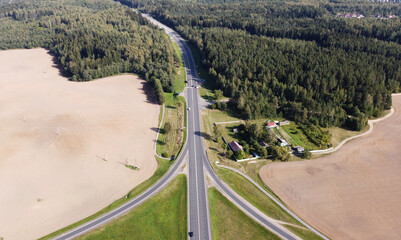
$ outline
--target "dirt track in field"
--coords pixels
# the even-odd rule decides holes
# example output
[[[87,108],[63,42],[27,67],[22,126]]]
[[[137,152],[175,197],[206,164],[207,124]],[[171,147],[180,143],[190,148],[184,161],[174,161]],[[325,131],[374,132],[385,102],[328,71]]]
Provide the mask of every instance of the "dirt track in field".
[[[401,239],[401,118],[401,96],[393,96],[393,102],[394,114],[389,118],[374,124],[373,132],[369,135],[350,141],[336,152],[328,156],[314,160],[297,162],[271,164],[264,167],[259,171],[262,179],[294,212],[304,220],[332,239],[370,239],[374,240],[381,239]]]
[[[149,101],[149,95],[145,94],[144,81],[133,75],[123,75],[101,79],[90,82],[71,82],[59,75],[59,70],[55,67],[51,57],[44,48],[43,49],[21,50],[0,51],[0,237],[6,239],[36,239],[77,221],[102,209],[151,176],[157,167],[153,149],[156,132],[152,129],[157,128],[160,106]],[[123,165],[126,163],[140,167],[139,171],[131,170]]]

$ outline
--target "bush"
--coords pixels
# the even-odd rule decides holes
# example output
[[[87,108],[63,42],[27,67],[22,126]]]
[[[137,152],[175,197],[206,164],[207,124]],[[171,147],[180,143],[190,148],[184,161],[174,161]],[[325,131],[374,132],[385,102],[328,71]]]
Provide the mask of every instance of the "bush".
[[[166,122],[164,126],[164,132],[166,133],[170,133],[172,128],[171,123],[170,122]]]
[[[231,150],[227,150],[226,154],[228,158],[232,158],[233,154],[233,151]]]
[[[162,153],[162,157],[167,158],[168,158],[168,154],[164,152]]]
[[[235,153],[237,160],[244,159],[246,156],[245,152],[243,150],[239,150],[236,152]]]
[[[310,151],[309,150],[305,150],[301,153],[301,157],[305,159],[310,159],[312,155]]]

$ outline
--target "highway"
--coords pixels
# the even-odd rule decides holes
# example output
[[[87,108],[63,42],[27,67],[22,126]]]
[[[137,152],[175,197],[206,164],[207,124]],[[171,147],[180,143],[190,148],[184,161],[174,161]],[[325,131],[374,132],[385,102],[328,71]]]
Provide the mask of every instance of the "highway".
[[[221,191],[231,199],[236,205],[241,207],[249,215],[256,219],[270,230],[279,236],[284,239],[297,239],[297,237],[274,222],[273,223],[250,207],[250,203],[244,201],[238,198],[232,189],[225,185],[215,173],[206,154],[201,131],[201,120],[199,106],[199,97],[197,86],[201,84],[201,80],[198,73],[194,59],[190,50],[185,41],[173,30],[154,19],[147,14],[142,15],[159,27],[164,29],[169,36],[178,44],[183,55],[184,63],[187,70],[187,75],[188,87],[186,93],[187,104],[191,109],[188,113],[188,132],[189,172],[188,180],[189,186],[188,192],[189,202],[189,231],[195,233],[193,239],[200,239],[202,240],[211,239],[208,203],[207,196],[204,173],[204,168]]]
[[[52,239],[62,240],[75,238],[121,216],[151,197],[159,191],[172,180],[177,173],[178,167],[183,163],[186,158],[188,159],[188,231],[194,234],[188,239],[207,240],[211,240],[211,229],[206,180],[205,173],[207,173],[221,191],[247,214],[261,223],[267,228],[283,239],[298,239],[296,236],[273,221],[271,221],[262,214],[251,207],[251,204],[242,199],[238,198],[234,191],[222,182],[215,173],[207,157],[203,142],[199,104],[199,96],[197,87],[201,84],[194,59],[190,50],[186,43],[176,32],[152,18],[147,14],[143,14],[146,18],[154,24],[164,29],[169,36],[177,43],[181,50],[187,73],[187,86],[185,90],[185,95],[188,108],[187,129],[188,137],[184,147],[180,156],[166,174],[155,184],[138,196],[119,207],[91,221],[77,227]]]

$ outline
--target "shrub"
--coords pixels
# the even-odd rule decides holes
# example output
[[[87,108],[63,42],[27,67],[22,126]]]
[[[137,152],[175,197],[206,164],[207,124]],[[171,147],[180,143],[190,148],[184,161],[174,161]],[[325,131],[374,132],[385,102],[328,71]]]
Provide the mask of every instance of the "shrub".
[[[168,154],[164,152],[162,153],[162,157],[167,158],[168,158]]]
[[[170,122],[166,122],[164,126],[164,129],[165,133],[170,133],[172,128],[172,127]]]

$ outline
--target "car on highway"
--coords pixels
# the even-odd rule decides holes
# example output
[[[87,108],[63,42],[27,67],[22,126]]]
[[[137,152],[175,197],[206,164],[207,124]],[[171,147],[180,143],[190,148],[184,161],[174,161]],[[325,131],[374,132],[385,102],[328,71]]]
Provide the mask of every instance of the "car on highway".
[[[193,237],[194,234],[192,233],[194,232],[190,232],[188,233],[189,237]]]
[[[187,110],[190,111],[190,107],[188,107]]]

